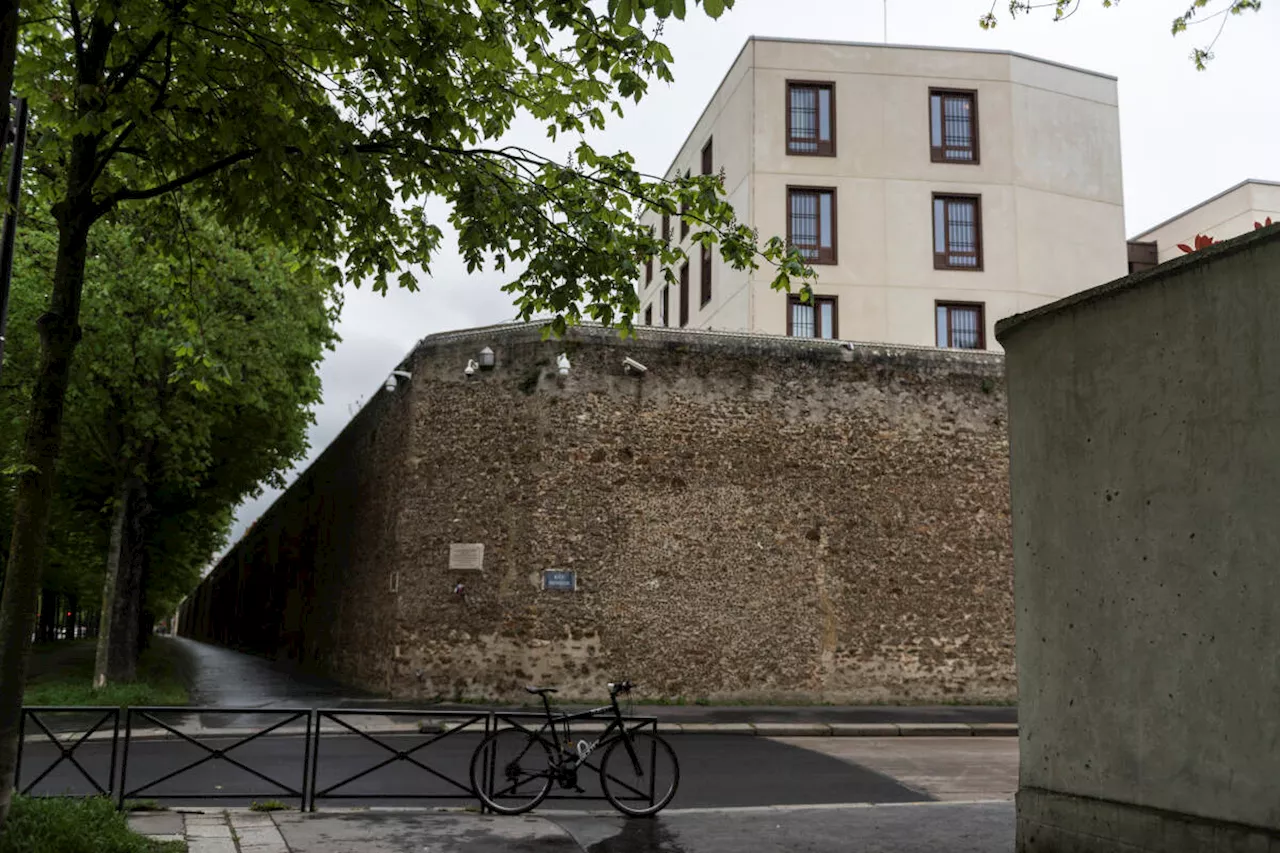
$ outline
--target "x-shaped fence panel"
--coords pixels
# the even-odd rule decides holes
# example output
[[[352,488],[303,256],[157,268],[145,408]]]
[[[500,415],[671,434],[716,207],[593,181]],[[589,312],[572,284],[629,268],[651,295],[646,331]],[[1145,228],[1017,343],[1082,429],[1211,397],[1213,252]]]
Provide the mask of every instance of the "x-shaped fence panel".
[[[326,799],[384,799],[407,800],[436,799],[475,799],[470,780],[470,759],[478,741],[490,731],[490,712],[430,712],[430,717],[439,723],[437,731],[423,730],[418,724],[425,712],[418,710],[343,710],[317,710],[317,736],[313,742],[310,809],[314,811],[319,800]],[[363,756],[360,750],[372,743],[386,756],[355,773],[336,780],[322,778],[322,764],[329,767]],[[376,733],[352,718],[410,720],[406,725],[381,726]],[[356,791],[352,786],[360,780],[372,781],[380,773],[382,785],[374,790]],[[332,726],[337,737],[322,736],[326,722]],[[393,793],[381,793],[394,776]],[[322,760],[321,742],[325,744],[326,758]]]
[[[114,786],[119,724],[119,708],[102,706],[69,708],[65,707],[31,706],[22,708],[20,719],[17,760],[18,767],[16,790],[23,795],[51,795],[38,793],[35,788],[64,764],[78,771],[78,776],[88,781],[97,795],[112,796]],[[56,749],[54,760],[32,779],[23,785],[23,767],[24,751],[30,766],[32,752],[39,754],[46,743],[52,744]],[[93,773],[82,764],[76,753],[80,750],[82,758],[90,750],[100,753],[109,751],[110,759],[105,777]],[[45,722],[54,716],[63,717],[70,716],[77,728],[69,734],[79,737],[60,737]],[[26,746],[28,719],[43,734],[43,738],[35,738],[30,748]],[[62,780],[64,787],[55,795],[63,795],[69,791],[71,780],[78,780],[75,774],[62,774],[71,778]],[[111,723],[109,743],[103,725]],[[91,720],[92,724],[80,732],[80,725]],[[102,738],[91,738],[102,728]]]
[[[134,707],[127,710],[124,751],[118,801],[143,796],[161,799],[297,799],[301,809],[306,803],[305,789],[312,736],[313,719],[310,709],[206,708],[174,707]],[[243,790],[236,785],[204,783],[204,789],[197,793],[157,789],[162,785],[215,762],[235,768],[278,789],[265,791]],[[159,775],[140,785],[130,788],[128,778],[131,762],[136,769],[140,761],[140,745],[150,745],[149,764],[164,763],[173,751],[162,747],[173,745],[170,735],[204,753],[201,757]],[[272,725],[248,729],[214,728],[206,731],[196,726],[194,736],[161,718],[174,715],[190,718],[211,715],[279,717]],[[260,771],[228,753],[239,749],[241,756],[250,744],[271,752],[272,764],[299,765],[296,786]],[[275,737],[269,745],[258,741],[273,733],[285,734],[282,728],[301,720],[306,724],[301,738]],[[159,729],[145,735],[135,732],[135,723],[149,724]]]

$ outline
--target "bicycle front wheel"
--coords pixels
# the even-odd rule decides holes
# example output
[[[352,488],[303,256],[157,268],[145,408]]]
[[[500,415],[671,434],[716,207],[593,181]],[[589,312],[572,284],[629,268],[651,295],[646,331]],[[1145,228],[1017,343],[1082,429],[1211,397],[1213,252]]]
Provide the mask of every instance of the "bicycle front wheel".
[[[548,794],[551,783],[552,754],[549,745],[537,736],[520,729],[504,729],[491,734],[478,747],[472,757],[470,772],[473,790],[482,803],[496,813],[507,815],[517,815],[535,808]]]
[[[635,732],[631,737],[635,758],[634,762],[623,738],[616,739],[607,749],[602,760],[600,773],[603,792],[610,804],[623,813],[632,816],[647,816],[655,814],[671,802],[679,783],[679,766],[674,750],[664,739],[650,732]]]

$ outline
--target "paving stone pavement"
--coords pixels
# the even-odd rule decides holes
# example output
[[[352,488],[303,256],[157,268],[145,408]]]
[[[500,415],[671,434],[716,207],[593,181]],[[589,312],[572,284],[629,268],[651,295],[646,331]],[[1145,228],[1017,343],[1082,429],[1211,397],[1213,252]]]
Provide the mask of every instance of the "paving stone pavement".
[[[133,827],[157,838],[173,839],[175,826],[182,826],[190,853],[744,853],[849,853],[1014,853],[1014,806],[1007,801],[801,806],[672,809],[653,819],[626,819],[610,811],[545,810],[517,817],[500,817],[456,810],[406,809],[334,810],[311,814],[290,811],[265,814],[235,810],[130,816]]]
[[[188,853],[289,853],[289,849],[271,814],[240,809],[229,810],[194,812],[152,812],[134,813],[129,816],[130,826],[137,832],[159,840],[187,840]]]

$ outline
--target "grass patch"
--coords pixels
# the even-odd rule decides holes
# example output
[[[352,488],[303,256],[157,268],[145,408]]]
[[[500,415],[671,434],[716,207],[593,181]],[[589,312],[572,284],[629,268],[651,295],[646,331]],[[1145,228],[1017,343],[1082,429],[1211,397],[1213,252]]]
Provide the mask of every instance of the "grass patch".
[[[111,684],[101,690],[93,690],[92,679],[96,648],[93,640],[81,640],[37,646],[33,651],[23,702],[27,705],[80,706],[87,705],[185,705],[189,699],[181,649],[163,637],[153,637],[150,647],[142,654],[138,666],[138,680],[131,683]]]
[[[15,796],[0,841],[0,853],[186,853],[186,842],[158,842],[130,830],[124,813],[118,812],[109,800],[101,797],[86,799],[62,798],[32,798]]]
[[[141,800],[126,800],[123,805],[123,810],[127,812],[142,812],[167,811],[168,807],[162,805],[153,799],[145,799]]]
[[[291,810],[290,806],[278,800],[266,800],[261,802],[254,800],[250,806],[250,810],[256,812],[263,812],[286,811]]]

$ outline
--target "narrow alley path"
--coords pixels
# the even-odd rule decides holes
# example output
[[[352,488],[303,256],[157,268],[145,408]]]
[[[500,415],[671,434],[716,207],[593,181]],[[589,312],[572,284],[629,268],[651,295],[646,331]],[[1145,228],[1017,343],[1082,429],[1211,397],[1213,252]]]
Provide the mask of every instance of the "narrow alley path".
[[[191,704],[195,706],[252,709],[338,707],[355,707],[374,697],[361,691],[318,676],[301,672],[291,665],[180,637],[164,638],[178,647],[186,659]],[[215,719],[201,721],[206,725],[225,725],[229,721],[225,714]]]

